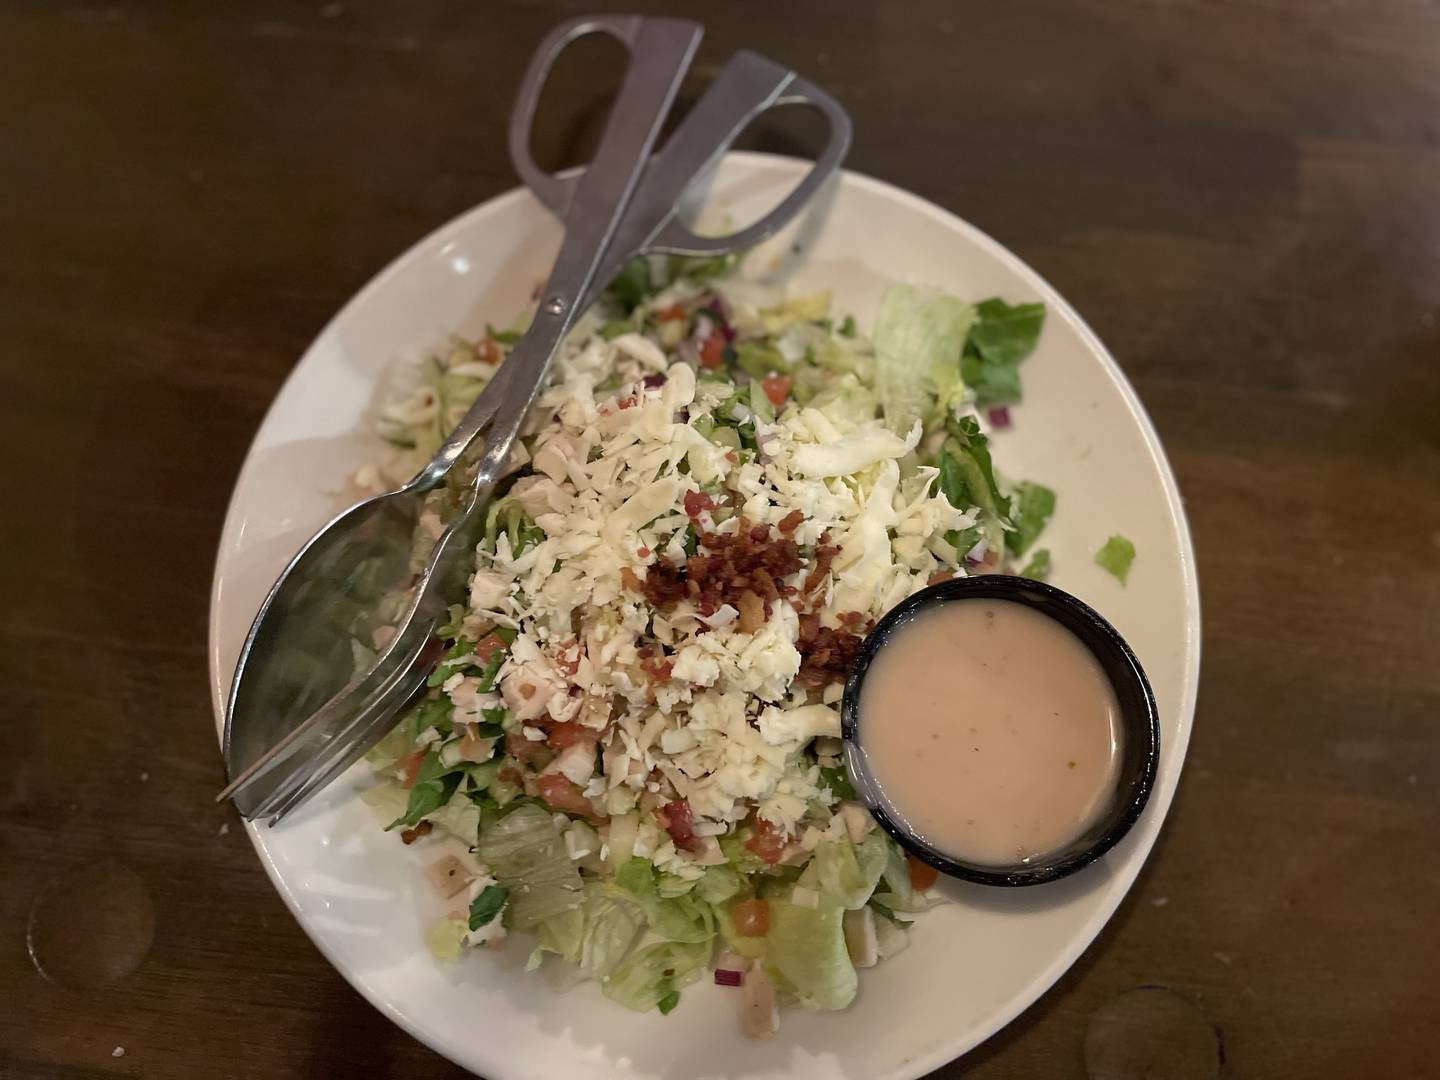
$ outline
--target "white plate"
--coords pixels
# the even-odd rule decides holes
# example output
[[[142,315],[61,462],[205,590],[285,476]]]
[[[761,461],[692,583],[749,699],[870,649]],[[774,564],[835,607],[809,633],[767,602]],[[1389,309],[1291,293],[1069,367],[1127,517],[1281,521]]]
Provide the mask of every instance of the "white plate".
[[[920,918],[907,952],[862,974],[859,999],[842,1013],[787,1012],[773,1042],[750,1042],[737,1032],[735,992],[698,983],[669,1017],[633,1014],[604,1000],[593,986],[562,993],[519,969],[529,945],[516,941],[499,956],[478,950],[453,970],[436,966],[422,944],[414,853],[380,830],[353,792],[364,772],[354,771],[277,830],[251,829],[251,838],[278,890],[316,944],[354,986],[388,1016],[441,1053],[488,1078],[737,1077],[916,1077],[971,1049],[1036,1000],[1087,946],[1119,903],[1149,852],[1176,786],[1190,730],[1198,670],[1199,614],[1194,558],[1179,494],[1154,430],[1116,364],[1075,312],[1040,277],[988,237],[941,209],[879,181],[848,173],[772,250],[799,290],[833,287],[836,307],[868,325],[886,282],[932,283],[968,299],[1044,300],[1049,314],[1038,350],[1024,365],[1025,402],[1012,410],[1015,427],[995,437],[996,460],[1007,475],[1041,480],[1059,491],[1059,508],[1044,539],[1055,555],[1055,582],[1105,613],[1134,646],[1153,682],[1162,717],[1162,761],[1150,806],[1127,838],[1103,860],[1061,883],[1017,891],[946,883],[952,902]],[[470,336],[510,319],[545,273],[558,242],[559,228],[526,191],[516,190],[472,210],[420,242],[365,287],[322,332],[283,387],[255,440],[234,491],[216,563],[210,629],[212,689],[218,726],[239,646],[268,585],[300,543],[338,508],[335,493],[351,470],[382,452],[369,431],[376,385],[389,365],[418,357],[456,331]],[[711,195],[742,221],[756,217],[794,182],[801,163],[768,155],[733,154],[719,170]],[[1115,531],[1134,539],[1139,554],[1124,588],[1093,564],[1090,554]]]

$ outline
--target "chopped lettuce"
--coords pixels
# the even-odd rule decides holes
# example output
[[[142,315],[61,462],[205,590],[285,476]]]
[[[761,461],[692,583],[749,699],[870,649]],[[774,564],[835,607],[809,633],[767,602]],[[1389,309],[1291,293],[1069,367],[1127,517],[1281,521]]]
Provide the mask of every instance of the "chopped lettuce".
[[[478,848],[480,858],[488,865],[498,882],[510,891],[508,927],[519,930],[529,930],[554,916],[579,906],[584,900],[582,881],[578,870],[568,856],[560,830],[549,813],[534,803],[522,803],[505,815],[490,823],[481,831]]]
[[[464,938],[468,929],[467,922],[464,918],[448,917],[432,925],[425,933],[425,942],[428,949],[436,959],[446,963],[455,963],[460,957]]]
[[[391,823],[386,829],[393,829],[400,826],[410,827],[444,807],[456,791],[461,778],[460,773],[446,769],[436,752],[432,750],[426,753],[422,759],[403,815]]]
[[[701,943],[660,942],[648,945],[634,951],[615,968],[602,986],[605,996],[623,1006],[638,1011],[645,1011],[660,1006],[664,1000],[698,978],[711,957],[712,947],[709,941]]]
[[[874,330],[875,368],[875,389],[887,424],[896,432],[907,433],[916,420],[931,416],[937,403],[937,374],[945,384],[946,400],[938,403],[948,408],[959,402],[959,391],[951,369],[958,371],[962,349],[976,315],[976,308],[956,298],[931,289],[899,285],[887,289],[882,299]]]
[[[442,806],[427,815],[427,819],[457,838],[469,846],[475,845],[480,825],[480,809],[471,799],[457,790]]]
[[[1014,529],[1006,533],[1006,546],[1011,554],[1018,557],[1026,552],[1044,529],[1055,509],[1056,497],[1053,490],[1037,483],[1027,481],[1015,485],[1011,504]]]
[[[850,910],[862,908],[873,894],[887,863],[889,842],[879,829],[870,832],[857,845],[845,837],[822,839],[816,847],[812,858],[801,875],[798,884],[818,890],[822,904],[831,904]]]
[[[488,885],[471,902],[468,915],[468,930],[475,931],[488,924],[499,914],[508,898],[509,892],[504,886]]]
[[[1043,303],[1029,303],[1010,305],[999,299],[989,299],[976,306],[977,319],[969,335],[961,365],[963,379],[975,392],[977,404],[982,406],[1019,401],[1021,394],[1018,366],[1035,349],[1044,321],[1045,311]]]
[[[1047,580],[1052,568],[1052,561],[1049,549],[1037,549],[1033,554],[1028,562],[1020,572],[1020,576],[1039,581]]]
[[[1130,568],[1136,554],[1136,550],[1133,543],[1123,536],[1117,534],[1111,536],[1095,554],[1094,561],[1124,585],[1127,581]]]
[[[398,782],[388,781],[376,785],[361,792],[360,798],[372,811],[378,821],[387,826],[405,813],[410,795]]]
[[[844,910],[840,905],[823,903],[813,908],[796,905],[783,900],[772,900],[770,904],[770,928],[766,940],[765,963],[777,975],[776,984],[794,993],[801,1003],[813,1008],[832,1010],[845,1008],[853,999],[858,989],[858,976],[849,956],[843,934],[842,919]]]
[[[586,888],[582,905],[546,919],[538,928],[539,943],[532,957],[532,965],[547,951],[574,965],[586,977],[603,980],[620,965],[642,931],[644,919],[640,906],[622,891],[610,885],[592,881]]]

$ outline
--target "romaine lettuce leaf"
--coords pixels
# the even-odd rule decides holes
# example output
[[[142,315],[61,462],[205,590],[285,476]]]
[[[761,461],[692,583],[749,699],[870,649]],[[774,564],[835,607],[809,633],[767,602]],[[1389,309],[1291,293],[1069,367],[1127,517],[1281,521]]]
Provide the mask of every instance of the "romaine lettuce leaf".
[[[989,299],[977,305],[978,318],[970,333],[961,364],[962,379],[975,391],[977,404],[981,406],[1014,402],[1022,398],[1018,364],[1033,352],[1043,325],[1045,313],[1044,304],[1034,303],[1010,305],[999,299]]]

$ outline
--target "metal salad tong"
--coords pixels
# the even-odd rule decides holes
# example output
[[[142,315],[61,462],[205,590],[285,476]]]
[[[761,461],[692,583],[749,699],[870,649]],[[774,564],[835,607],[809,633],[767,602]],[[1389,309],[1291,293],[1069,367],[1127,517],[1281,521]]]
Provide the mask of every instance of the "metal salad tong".
[[[483,525],[483,508],[504,473],[505,462],[544,381],[552,357],[579,316],[636,254],[711,256],[751,247],[785,226],[838,166],[850,144],[850,118],[832,98],[791,71],[751,52],[740,52],[730,61],[657,153],[653,148],[702,35],[702,26],[687,20],[630,16],[583,16],[558,25],[542,42],[525,73],[510,121],[508,145],[513,165],[528,187],[565,224],[565,237],[529,328],[432,460],[400,489],[364,500],[325,525],[294,557],[266,596],[242,648],[228,700],[223,750],[231,782],[216,799],[232,798],[244,817],[276,823],[355,762],[390,730],[397,714],[423,686],[439,655],[435,631],[447,618],[447,603],[463,595]],[[826,117],[830,140],[802,181],[764,219],[723,237],[699,237],[676,218],[681,198],[757,116],[780,105],[809,105]],[[592,164],[559,177],[540,169],[529,154],[530,130],[542,86],[556,58],[574,39],[593,33],[607,33],[629,47],[630,62]],[[353,676],[352,628],[403,583],[424,496],[474,460],[474,475],[412,589],[388,642],[364,671]],[[483,451],[466,453],[483,436]]]

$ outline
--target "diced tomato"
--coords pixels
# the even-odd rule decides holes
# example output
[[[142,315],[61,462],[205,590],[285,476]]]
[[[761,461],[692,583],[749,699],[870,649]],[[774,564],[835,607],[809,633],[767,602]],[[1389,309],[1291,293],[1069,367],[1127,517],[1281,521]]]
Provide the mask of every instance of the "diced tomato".
[[[400,781],[403,787],[408,788],[413,787],[421,763],[426,752],[422,747],[401,759],[397,766]]]
[[[753,819],[754,834],[746,844],[746,848],[769,864],[776,864],[780,859],[787,844],[785,830],[758,816]]]
[[[572,721],[551,724],[546,742],[553,749],[561,750],[575,745],[594,744],[598,743],[601,732]]]
[[[715,509],[715,505],[710,495],[700,492],[686,492],[683,500],[685,512],[692,519],[698,517],[703,511]]]
[[[535,758],[544,747],[543,742],[527,739],[521,729],[514,729],[506,733],[505,746],[506,751],[517,761],[524,764]]]
[[[730,907],[730,916],[738,935],[748,937],[762,937],[768,934],[770,920],[769,903],[762,899],[752,899],[737,902]]]
[[[582,816],[592,821],[603,820],[596,812],[591,802],[577,785],[559,773],[540,776],[537,781],[538,792],[541,799],[553,809]]]
[[[477,343],[477,356],[483,363],[494,364],[501,362],[502,354],[499,344],[488,336]]]
[[[793,384],[793,378],[788,375],[771,373],[762,380],[762,389],[773,405],[778,408],[782,406],[788,398]]]
[[[656,314],[657,321],[661,322],[685,320],[688,316],[684,308],[678,304],[673,304],[659,310]]]
[[[691,808],[685,799],[681,798],[666,804],[656,815],[657,820],[666,830],[677,847],[693,853],[702,850],[702,845],[693,832],[693,818]]]
[[[478,658],[482,664],[487,664],[497,652],[506,652],[509,648],[508,643],[496,633],[490,633],[477,643],[475,651]]]
[[[907,856],[911,884],[914,889],[923,891],[933,886],[938,879],[938,870],[912,856]]]
[[[702,366],[708,369],[718,369],[724,365],[725,339],[720,333],[712,333],[700,347],[700,361]]]

